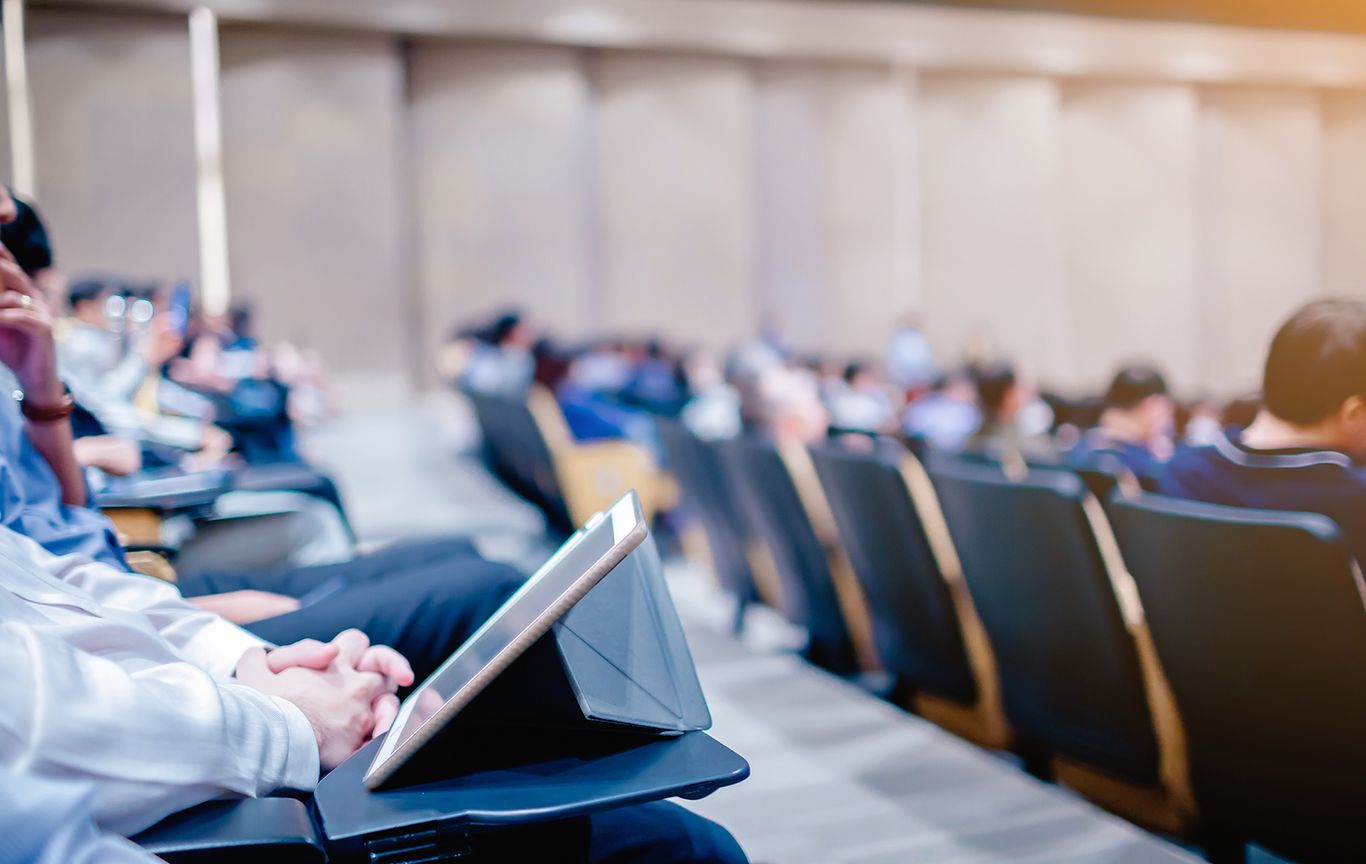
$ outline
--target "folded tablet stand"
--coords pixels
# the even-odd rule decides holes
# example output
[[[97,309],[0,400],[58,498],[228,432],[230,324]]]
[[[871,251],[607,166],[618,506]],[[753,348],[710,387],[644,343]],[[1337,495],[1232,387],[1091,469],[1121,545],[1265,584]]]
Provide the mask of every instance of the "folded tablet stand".
[[[238,854],[263,847],[246,835],[247,819],[225,819],[220,808],[259,808],[267,829],[261,839],[290,860],[361,860],[398,864],[409,862],[469,859],[469,839],[485,831],[570,818],[605,809],[677,796],[699,798],[749,776],[745,760],[700,731],[710,726],[710,717],[652,538],[648,538],[406,765],[384,789],[368,792],[360,782],[382,741],[372,742],[319,782],[311,803],[311,836],[290,835],[281,827],[296,823],[298,802],[277,799],[211,804],[174,816],[135,839],[173,862],[177,853],[223,850]]]

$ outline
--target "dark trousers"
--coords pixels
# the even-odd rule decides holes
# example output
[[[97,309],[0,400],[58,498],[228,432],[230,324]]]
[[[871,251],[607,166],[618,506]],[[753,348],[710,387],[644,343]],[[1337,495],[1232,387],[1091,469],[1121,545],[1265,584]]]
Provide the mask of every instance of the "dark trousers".
[[[250,624],[245,629],[280,645],[306,638],[328,641],[344,628],[360,628],[374,644],[388,644],[409,659],[418,682],[426,678],[514,592],[524,579],[516,569],[481,558],[468,541],[457,539],[399,544],[342,563],[272,572],[226,572],[187,574],[180,579],[179,588],[188,597],[246,589],[266,590],[301,598],[322,590],[328,593],[294,612]]]

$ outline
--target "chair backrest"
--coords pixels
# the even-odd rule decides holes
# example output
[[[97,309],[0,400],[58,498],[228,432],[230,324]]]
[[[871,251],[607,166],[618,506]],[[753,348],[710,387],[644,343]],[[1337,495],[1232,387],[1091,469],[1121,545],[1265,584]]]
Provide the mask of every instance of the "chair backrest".
[[[845,547],[868,602],[877,652],[887,670],[913,686],[970,706],[978,698],[977,683],[964,644],[963,635],[951,593],[902,471],[903,462],[915,460],[904,448],[883,443],[873,452],[859,452],[833,446],[812,447],[811,455]]]
[[[551,451],[531,411],[525,401],[466,390],[466,395],[472,406],[482,433],[486,456],[494,473],[516,492],[526,498],[543,511],[552,528],[562,531],[573,531],[573,524],[555,470]]]
[[[836,593],[826,551],[815,532],[790,473],[775,445],[759,438],[746,436],[716,443],[717,448],[742,510],[771,552],[780,577],[783,612],[792,622],[807,628],[809,634],[808,657],[815,663],[838,673],[853,673],[858,665],[849,630]]]
[[[758,599],[747,555],[747,547],[752,534],[742,511],[735,500],[718,453],[676,420],[657,418],[656,423],[669,467],[680,487],[684,504],[694,513],[701,525],[721,584],[744,604]]]
[[[1031,470],[1022,479],[1010,480],[997,468],[939,459],[931,472],[971,593],[997,658],[1006,715],[1017,730],[1046,744],[1057,753],[1142,785],[1160,782],[1158,746],[1135,639],[1128,629],[1087,510],[1088,494],[1080,479],[1067,471]]]
[[[1298,856],[1331,853],[1338,859],[1366,860],[1366,834],[1360,822],[1366,799],[1366,608],[1360,576],[1336,524],[1324,516],[1222,507],[1153,496],[1111,502],[1114,530],[1145,610],[1153,639],[1187,729],[1192,784],[1203,818]]]

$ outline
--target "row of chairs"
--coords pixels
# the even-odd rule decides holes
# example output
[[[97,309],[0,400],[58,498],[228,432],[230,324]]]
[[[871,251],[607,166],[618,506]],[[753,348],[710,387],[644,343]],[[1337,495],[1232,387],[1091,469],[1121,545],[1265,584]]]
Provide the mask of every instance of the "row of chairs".
[[[1316,515],[1239,510],[1145,496],[1113,496],[1104,507],[1080,476],[1066,470],[1037,468],[1010,478],[999,466],[940,456],[919,460],[894,441],[783,451],[757,438],[705,443],[674,422],[660,421],[661,440],[687,506],[700,518],[719,578],[743,603],[761,599],[810,632],[809,659],[841,675],[877,666],[895,677],[894,697],[908,708],[982,746],[1019,751],[1028,765],[1139,824],[1203,844],[1210,857],[1239,859],[1249,839],[1291,856],[1317,860],[1362,860],[1366,835],[1357,818],[1366,799],[1366,610],[1360,578],[1334,523]]]
[[[656,468],[649,453],[634,443],[618,440],[578,442],[573,437],[552,393],[542,388],[533,388],[527,400],[464,390],[482,434],[486,458],[492,471],[509,487],[542,510],[552,534],[566,536],[595,513],[606,511],[626,489],[636,489],[647,517],[669,507],[677,497],[669,478]]]

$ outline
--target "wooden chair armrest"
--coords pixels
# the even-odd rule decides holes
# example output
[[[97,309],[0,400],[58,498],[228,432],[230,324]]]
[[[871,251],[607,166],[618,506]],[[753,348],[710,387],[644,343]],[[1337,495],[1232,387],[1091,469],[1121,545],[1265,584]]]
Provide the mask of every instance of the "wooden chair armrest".
[[[121,543],[126,546],[163,546],[162,531],[164,515],[160,510],[142,507],[106,507],[101,510],[114,524]]]
[[[128,551],[125,556],[131,571],[172,583],[177,582],[177,575],[173,566],[165,555],[154,551],[146,550]]]

